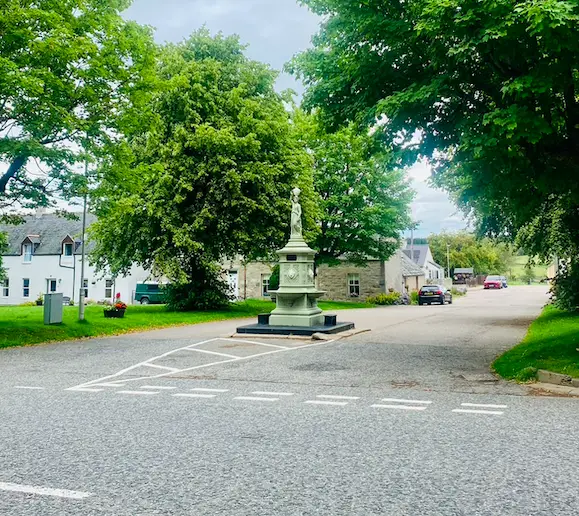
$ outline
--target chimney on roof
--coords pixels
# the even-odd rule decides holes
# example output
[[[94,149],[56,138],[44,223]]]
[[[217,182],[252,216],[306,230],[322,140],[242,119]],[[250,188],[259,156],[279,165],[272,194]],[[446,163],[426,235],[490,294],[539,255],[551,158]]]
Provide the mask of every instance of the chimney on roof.
[[[36,210],[35,214],[35,218],[40,218],[44,215],[47,214],[47,209],[44,207],[38,207]]]

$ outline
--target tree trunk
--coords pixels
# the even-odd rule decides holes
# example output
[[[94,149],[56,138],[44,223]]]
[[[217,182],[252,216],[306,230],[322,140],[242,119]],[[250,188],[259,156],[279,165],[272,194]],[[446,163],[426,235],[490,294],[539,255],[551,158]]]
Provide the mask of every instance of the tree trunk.
[[[26,163],[28,157],[22,156],[17,156],[11,164],[8,169],[0,178],[0,194],[5,194],[8,183],[20,170]]]

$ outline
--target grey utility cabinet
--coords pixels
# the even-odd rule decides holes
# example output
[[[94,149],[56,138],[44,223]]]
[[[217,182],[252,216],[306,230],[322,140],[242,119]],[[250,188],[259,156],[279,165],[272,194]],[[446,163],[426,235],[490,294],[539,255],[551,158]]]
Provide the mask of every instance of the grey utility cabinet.
[[[62,323],[63,319],[63,293],[55,293],[51,294],[44,294],[44,325],[58,324]]]

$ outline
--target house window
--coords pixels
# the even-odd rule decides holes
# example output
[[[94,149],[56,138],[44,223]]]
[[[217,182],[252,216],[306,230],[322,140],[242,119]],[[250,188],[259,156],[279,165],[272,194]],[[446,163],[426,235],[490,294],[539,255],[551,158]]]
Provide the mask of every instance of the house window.
[[[113,296],[113,289],[114,281],[110,279],[106,279],[105,282],[105,299],[111,299]]]
[[[83,282],[82,287],[84,291],[84,298],[85,300],[88,299],[88,279],[83,279]]]
[[[63,255],[69,257],[71,257],[73,254],[73,244],[71,243],[65,243],[63,247]]]
[[[359,274],[349,274],[348,276],[348,280],[349,296],[352,297],[359,297],[360,295],[360,278]]]
[[[24,280],[23,278],[23,297],[25,298],[29,298],[30,296],[30,279],[25,278]]]
[[[270,296],[269,292],[270,276],[269,274],[265,275],[265,274],[261,276],[262,278],[262,296],[264,297],[268,297]]]
[[[57,289],[57,280],[55,279],[49,279],[48,281],[47,279],[48,287],[47,289],[48,293],[55,293]]]
[[[23,251],[24,261],[25,263],[29,263],[32,261],[33,247],[31,243],[26,243],[28,244],[23,244]]]
[[[2,283],[2,296],[5,297],[9,297],[9,279],[7,278],[5,278]]]

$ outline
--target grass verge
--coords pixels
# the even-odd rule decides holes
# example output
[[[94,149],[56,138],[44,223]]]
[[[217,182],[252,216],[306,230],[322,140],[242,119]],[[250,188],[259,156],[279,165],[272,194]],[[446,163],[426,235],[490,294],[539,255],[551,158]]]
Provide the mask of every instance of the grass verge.
[[[63,324],[48,326],[43,325],[43,307],[4,306],[0,308],[0,348],[29,345],[91,337],[107,336],[174,326],[188,325],[240,318],[253,317],[260,313],[270,312],[276,306],[272,302],[260,300],[248,300],[244,302],[232,303],[228,309],[203,312],[169,312],[162,305],[130,306],[123,319],[104,319],[103,306],[86,306],[85,322],[78,322],[78,307],[64,307]],[[336,302],[319,302],[321,309],[328,311],[357,308],[369,308],[374,306],[366,303]]]
[[[528,381],[534,379],[539,368],[575,377],[579,377],[579,322],[579,314],[566,312],[548,305],[537,320],[533,322],[524,340],[517,346],[506,352],[494,361],[493,368],[502,377],[519,381]]]

